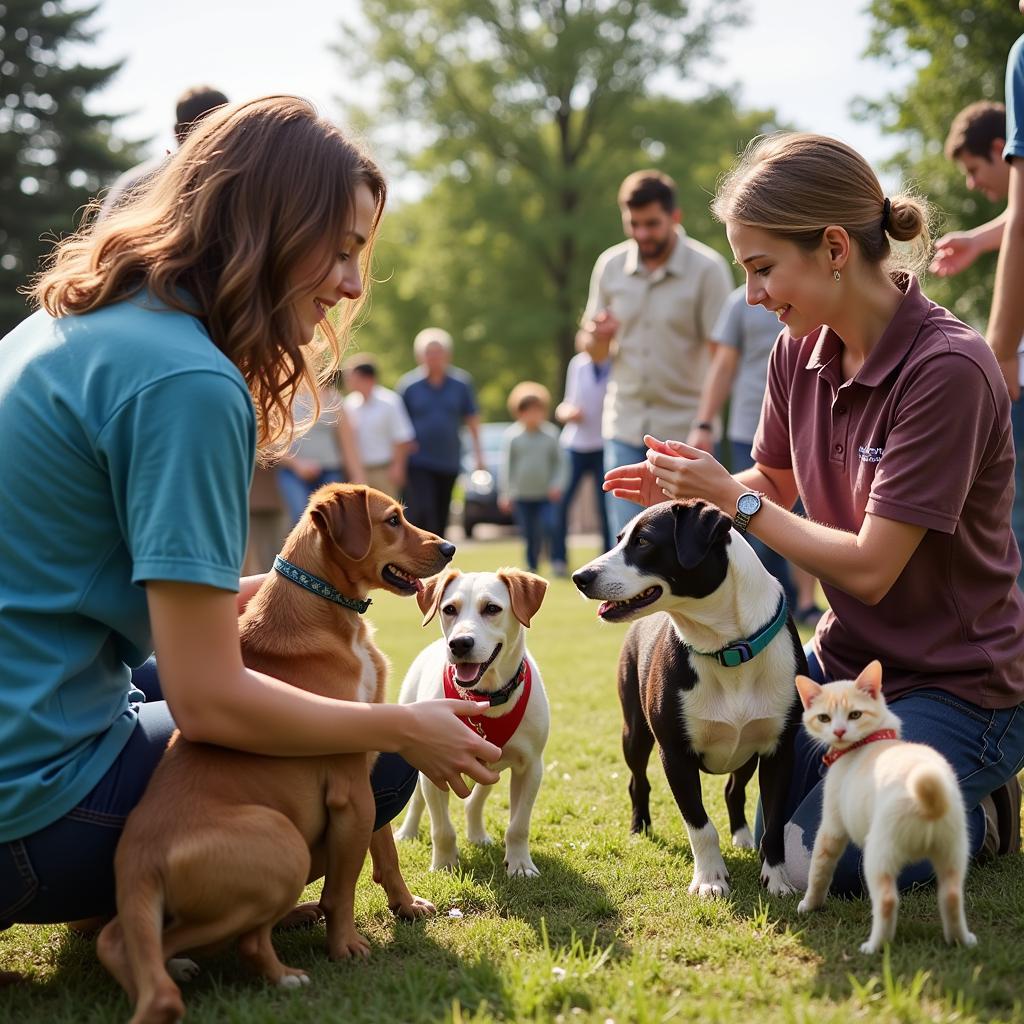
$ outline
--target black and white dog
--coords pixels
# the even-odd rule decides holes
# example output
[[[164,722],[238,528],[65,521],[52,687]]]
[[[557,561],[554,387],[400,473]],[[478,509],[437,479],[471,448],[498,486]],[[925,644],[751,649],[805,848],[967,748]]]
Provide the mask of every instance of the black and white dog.
[[[707,897],[728,894],[728,872],[721,853],[718,834],[703,806],[700,773],[732,774],[725,792],[734,844],[753,847],[744,812],[744,786],[758,766],[765,830],[761,846],[763,883],[774,896],[795,891],[784,873],[784,804],[793,769],[793,744],[802,709],[793,684],[797,673],[806,674],[806,661],[796,628],[786,606],[782,588],[721,510],[701,500],[653,505],[627,524],[615,548],[575,572],[572,579],[585,597],[602,601],[597,615],[609,623],[637,619],[626,634],[619,661],[618,688],[624,717],[623,750],[631,774],[632,832],[650,828],[648,762],[656,739],[667,777],[689,834],[695,868],[689,891]]]

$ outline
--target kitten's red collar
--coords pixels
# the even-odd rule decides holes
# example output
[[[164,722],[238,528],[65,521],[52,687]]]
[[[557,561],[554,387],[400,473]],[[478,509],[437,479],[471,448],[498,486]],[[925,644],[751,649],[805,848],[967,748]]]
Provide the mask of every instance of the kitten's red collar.
[[[843,749],[831,749],[823,756],[822,760],[825,766],[829,767],[845,754],[849,752],[872,742],[886,740],[894,740],[899,738],[895,729],[888,728],[875,731],[857,742]]]

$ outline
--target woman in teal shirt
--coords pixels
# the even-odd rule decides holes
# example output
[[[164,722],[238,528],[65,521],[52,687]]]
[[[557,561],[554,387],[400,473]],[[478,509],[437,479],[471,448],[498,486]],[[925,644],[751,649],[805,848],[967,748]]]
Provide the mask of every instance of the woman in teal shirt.
[[[499,751],[457,721],[463,701],[407,707],[340,702],[305,692],[243,666],[236,618],[262,578],[239,579],[247,529],[247,496],[256,452],[279,453],[291,440],[293,395],[334,371],[342,348],[325,315],[341,303],[346,330],[356,310],[387,188],[375,164],[302,99],[273,97],[224,108],[203,121],[142,197],[63,243],[32,293],[41,308],[0,342],[0,480],[4,526],[0,539],[0,929],[16,922],[56,922],[113,913],[113,851],[125,818],[139,797],[176,724],[189,739],[271,755],[312,755],[369,750],[386,751],[375,777],[379,826],[394,815],[411,792],[417,769],[466,796],[463,772],[485,783],[497,780],[479,761],[495,761]],[[159,691],[153,670],[142,667],[155,648],[160,668]]]

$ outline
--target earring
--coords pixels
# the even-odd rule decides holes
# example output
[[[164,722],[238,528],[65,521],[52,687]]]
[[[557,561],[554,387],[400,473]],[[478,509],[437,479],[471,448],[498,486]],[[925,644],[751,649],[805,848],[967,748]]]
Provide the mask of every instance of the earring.
[[[834,269],[833,274],[834,272],[834,278],[836,282],[840,282],[841,275],[839,269]]]

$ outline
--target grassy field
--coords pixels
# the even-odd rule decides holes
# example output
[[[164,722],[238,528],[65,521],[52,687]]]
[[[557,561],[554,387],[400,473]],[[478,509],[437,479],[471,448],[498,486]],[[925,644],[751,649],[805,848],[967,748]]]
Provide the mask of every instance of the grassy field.
[[[883,957],[869,958],[857,952],[870,927],[868,903],[832,901],[811,919],[797,918],[797,897],[773,899],[759,888],[756,855],[725,847],[734,890],[728,899],[704,904],[686,893],[693,865],[685,831],[656,758],[651,766],[653,835],[630,838],[627,778],[619,747],[620,718],[614,684],[617,653],[624,627],[598,625],[594,610],[566,580],[555,580],[530,633],[530,645],[541,667],[553,712],[545,779],[534,813],[532,851],[542,874],[538,879],[507,879],[500,848],[462,848],[463,862],[458,874],[430,874],[427,837],[399,846],[410,887],[438,905],[438,917],[413,925],[395,923],[380,892],[365,875],[358,896],[357,923],[374,947],[368,963],[332,964],[326,958],[322,929],[277,937],[283,962],[308,969],[313,985],[298,992],[279,992],[250,977],[231,954],[206,963],[200,977],[184,988],[190,1022],[487,1022],[491,1021],[638,1022],[686,1021],[830,1024],[851,1021],[1024,1021],[1024,862],[1019,855],[971,871],[967,891],[968,919],[980,942],[974,951],[945,948],[931,889],[904,898],[895,946]],[[60,927],[16,927],[0,935],[0,967],[27,972],[28,980],[0,991],[0,1020],[48,1023],[124,1021],[129,1003],[96,961],[92,944]],[[392,694],[419,647],[435,637],[436,623],[421,632],[416,604],[383,595],[369,613],[379,627],[378,640],[393,662]],[[462,569],[491,569],[520,559],[518,543],[469,544],[455,559]],[[486,808],[489,831],[501,837],[508,819],[508,780],[503,780]],[[720,779],[708,779],[704,787],[709,810],[723,836],[728,834]],[[581,565],[593,552],[575,550],[572,564]],[[460,836],[465,836],[462,813],[454,815]]]

